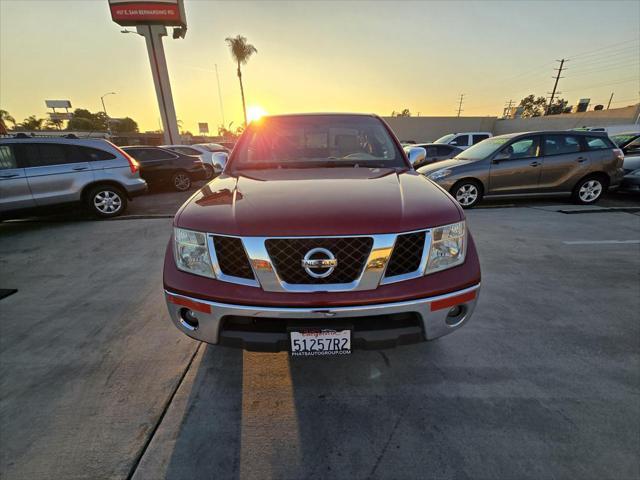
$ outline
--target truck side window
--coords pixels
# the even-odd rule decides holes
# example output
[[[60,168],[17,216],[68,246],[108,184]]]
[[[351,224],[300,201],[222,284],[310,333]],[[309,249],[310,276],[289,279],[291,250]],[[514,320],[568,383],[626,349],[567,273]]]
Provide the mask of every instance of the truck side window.
[[[453,141],[449,142],[450,145],[461,146],[468,146],[468,135],[460,135],[452,140]]]

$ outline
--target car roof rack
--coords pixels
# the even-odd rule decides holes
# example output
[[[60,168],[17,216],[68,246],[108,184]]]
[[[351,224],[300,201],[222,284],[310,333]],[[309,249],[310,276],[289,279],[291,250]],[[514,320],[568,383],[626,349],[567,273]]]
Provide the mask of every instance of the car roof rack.
[[[40,138],[73,139],[81,139],[76,134],[72,133],[61,135],[43,134],[39,134],[23,132],[17,132],[9,134],[0,136],[3,138],[29,139],[36,138]]]

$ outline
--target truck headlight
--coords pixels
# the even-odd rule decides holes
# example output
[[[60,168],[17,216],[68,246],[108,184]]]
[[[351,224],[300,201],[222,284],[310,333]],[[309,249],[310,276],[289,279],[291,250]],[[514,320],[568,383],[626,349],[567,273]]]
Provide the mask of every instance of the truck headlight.
[[[198,275],[214,278],[214,274],[207,242],[207,238],[205,233],[182,229],[180,228],[174,228],[174,253],[177,269]]]
[[[466,247],[466,226],[464,221],[432,229],[432,238],[426,270],[426,274],[432,273],[450,268],[461,264],[465,261]]]
[[[428,178],[435,181],[446,177],[451,175],[452,171],[453,170],[447,169],[442,169],[428,175]]]

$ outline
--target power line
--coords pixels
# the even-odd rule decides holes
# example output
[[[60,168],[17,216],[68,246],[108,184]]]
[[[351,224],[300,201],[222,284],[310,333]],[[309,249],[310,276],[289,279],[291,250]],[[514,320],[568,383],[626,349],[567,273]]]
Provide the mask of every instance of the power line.
[[[608,73],[624,68],[628,69],[630,68],[637,67],[640,62],[640,59],[630,62],[626,62],[618,64],[613,64],[587,70],[575,71],[571,70],[573,74],[566,77],[567,78],[576,78],[591,75],[595,73]]]
[[[613,67],[618,65],[622,65],[630,63],[635,63],[635,61],[640,60],[640,57],[636,56],[632,56],[627,58],[627,57],[615,59],[604,61],[596,64],[584,65],[579,65],[575,72],[583,72],[592,71],[595,69],[603,69]]]
[[[638,37],[633,39],[631,39],[611,44],[602,47],[597,49],[593,49],[589,50],[567,57],[567,59],[574,59],[578,57],[589,56],[602,51],[610,49],[616,46],[631,43],[637,42],[639,41]]]
[[[596,88],[596,87],[614,85],[627,83],[632,82],[639,82],[640,84],[640,77],[632,77],[627,79],[626,79],[615,82],[607,82],[599,84],[584,86],[580,86],[578,87],[579,89]]]
[[[224,115],[223,104],[221,90],[217,64],[215,64],[215,70],[217,82],[217,86],[219,99],[220,108],[222,120],[222,125],[225,129],[226,127]]]

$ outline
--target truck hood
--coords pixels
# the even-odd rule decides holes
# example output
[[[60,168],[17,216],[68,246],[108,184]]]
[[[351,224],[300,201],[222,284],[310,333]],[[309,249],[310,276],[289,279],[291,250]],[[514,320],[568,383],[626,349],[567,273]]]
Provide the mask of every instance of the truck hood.
[[[439,161],[424,166],[417,169],[417,172],[423,175],[427,175],[441,169],[449,168],[453,167],[457,167],[471,163],[478,160],[463,160],[451,159],[449,160]]]
[[[237,176],[223,174],[195,193],[181,208],[176,216],[175,226],[206,232],[243,236],[306,236],[390,233],[415,230],[457,222],[462,218],[462,212],[452,198],[435,184],[413,171],[398,172],[390,169],[354,168],[319,169],[281,169],[245,171]]]

